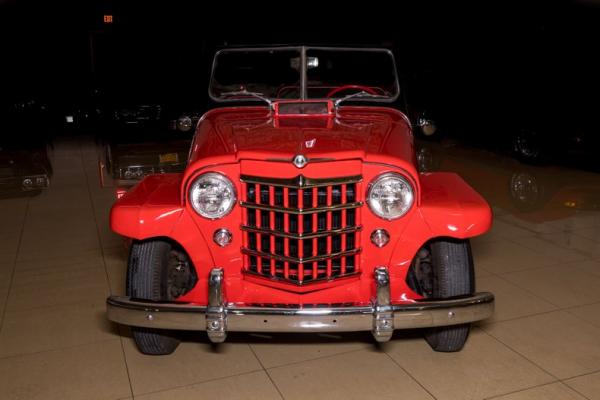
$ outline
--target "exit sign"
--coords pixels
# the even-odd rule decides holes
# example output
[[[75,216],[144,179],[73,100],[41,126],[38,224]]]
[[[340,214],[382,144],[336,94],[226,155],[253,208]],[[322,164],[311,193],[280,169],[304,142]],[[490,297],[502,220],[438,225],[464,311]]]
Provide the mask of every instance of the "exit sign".
[[[113,15],[104,15],[103,18],[103,22],[106,24],[112,24],[113,22]]]

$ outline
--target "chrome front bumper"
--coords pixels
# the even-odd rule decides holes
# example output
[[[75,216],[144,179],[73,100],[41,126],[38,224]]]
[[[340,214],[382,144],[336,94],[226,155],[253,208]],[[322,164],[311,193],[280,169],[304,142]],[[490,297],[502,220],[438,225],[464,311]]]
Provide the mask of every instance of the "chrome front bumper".
[[[206,330],[211,342],[224,342],[228,331],[255,332],[322,332],[371,331],[376,340],[382,342],[389,340],[395,329],[424,328],[454,325],[473,322],[488,318],[494,313],[494,297],[492,293],[483,292],[467,297],[437,301],[420,301],[399,305],[390,304],[389,274],[386,267],[380,267],[375,270],[376,297],[371,305],[367,306],[324,308],[286,308],[244,307],[226,303],[223,294],[223,270],[218,268],[212,269],[209,278],[209,306],[203,306],[188,304],[166,303],[133,300],[127,297],[110,296],[107,300],[107,313],[110,320],[122,324],[141,327],[176,330]]]

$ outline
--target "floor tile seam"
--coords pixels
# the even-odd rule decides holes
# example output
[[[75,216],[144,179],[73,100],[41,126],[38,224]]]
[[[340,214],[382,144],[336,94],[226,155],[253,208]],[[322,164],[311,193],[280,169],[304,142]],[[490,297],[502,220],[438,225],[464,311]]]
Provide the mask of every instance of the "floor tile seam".
[[[105,274],[106,282],[109,291],[112,295],[112,288],[106,260],[104,247],[103,247],[96,209],[90,187],[90,181],[87,170],[86,170],[83,159],[83,153],[81,149],[81,141],[78,141],[79,157],[82,165],[82,169],[85,177],[85,182],[89,200],[91,207],[94,220],[96,227],[96,234]],[[133,398],[134,395],[133,385],[124,345],[124,339],[122,333],[122,327],[118,326],[118,330],[122,356],[128,380],[130,393]]]
[[[285,399],[285,398],[281,390],[276,383],[274,379],[264,365],[256,353],[254,349],[251,344],[247,344],[248,347],[261,367],[263,371],[264,371],[271,383],[275,388],[279,395],[281,399]]]
[[[24,212],[22,220],[21,231],[20,233],[16,251],[13,261],[13,265],[10,276],[9,283],[6,295],[5,300],[0,316],[0,332],[1,334],[4,324],[4,316],[8,307],[10,296],[12,289],[12,285],[15,273],[18,258],[21,248],[22,239],[24,234],[25,226],[26,221],[29,210],[30,198],[28,198],[26,202],[26,206]]]
[[[415,377],[405,368],[396,361],[388,352],[384,351],[383,351],[390,360],[409,376],[410,380],[411,379],[428,394],[432,399],[437,400],[437,397],[428,389],[426,387],[424,383],[422,383]]]
[[[592,257],[588,255],[577,249],[569,248],[557,243],[541,237],[539,235],[534,235],[535,238],[542,241],[546,244],[551,247],[558,247],[563,250],[567,251],[571,251],[585,258],[584,262],[592,259]],[[525,248],[538,254],[545,254],[544,252],[540,252],[539,250],[518,241],[518,238],[510,237],[511,238],[506,238],[506,240]],[[577,261],[558,261],[557,264],[566,263],[579,262]],[[561,231],[555,233],[563,233],[568,231]]]
[[[56,347],[51,349],[47,349],[31,352],[27,352],[15,354],[12,354],[4,356],[0,356],[0,360],[5,360],[32,356],[49,353],[75,349],[81,347],[90,346],[109,342],[118,340],[120,338],[114,337],[113,338],[109,338],[97,340],[71,345]]]
[[[219,381],[242,376],[254,374],[258,372],[267,372],[263,369],[257,369],[248,371],[225,376],[221,376],[213,378],[205,379],[182,385],[178,385],[162,389],[146,392],[142,392],[132,395],[136,398],[169,391],[188,388],[198,385]]]
[[[516,349],[504,342],[500,339],[489,332],[483,329],[481,330],[491,338],[495,340],[511,351],[527,361],[552,378],[553,382],[562,380],[554,374],[549,371],[545,368],[532,360],[528,357]]]
[[[547,383],[545,383],[531,386],[526,388],[513,391],[509,391],[509,392],[492,396],[493,397],[487,397],[483,399],[485,400],[492,400],[497,399],[504,396],[515,394],[527,391],[529,390],[552,385],[558,383],[563,383],[559,380],[556,381]],[[584,396],[585,399],[589,400],[588,398]],[[568,385],[566,386],[570,389],[571,389]]]

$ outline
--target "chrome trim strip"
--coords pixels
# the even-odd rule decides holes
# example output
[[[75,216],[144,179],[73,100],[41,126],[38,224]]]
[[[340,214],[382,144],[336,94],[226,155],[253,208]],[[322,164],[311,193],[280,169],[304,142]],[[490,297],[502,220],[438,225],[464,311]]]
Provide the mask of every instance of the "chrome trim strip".
[[[322,231],[305,233],[305,234],[286,233],[286,232],[254,227],[243,225],[239,228],[243,231],[270,235],[287,238],[296,239],[309,239],[329,236],[334,235],[352,233],[358,232],[362,230],[362,226],[358,226]]]
[[[353,307],[292,309],[288,308],[244,307],[229,304],[225,307],[228,331],[257,332],[324,332],[369,331],[373,330],[373,316],[375,311],[373,306],[359,306]],[[412,303],[390,306],[393,315],[394,329],[428,328],[461,324],[473,322],[488,318],[494,313],[494,295],[487,292],[481,292],[468,297],[436,301],[416,301]],[[161,303],[133,300],[128,297],[111,296],[107,300],[107,311],[108,319],[114,322],[134,326],[162,329],[191,330],[206,330],[205,318],[207,307],[193,304]]]
[[[278,255],[270,253],[266,253],[248,249],[246,248],[241,248],[242,253],[247,255],[265,258],[271,258],[279,261],[303,264],[325,260],[329,259],[333,259],[345,256],[355,255],[361,251],[361,248],[357,248],[341,252],[322,255],[300,258],[295,257]],[[335,275],[334,279],[338,277]]]
[[[296,188],[301,189],[326,186],[333,186],[337,185],[358,183],[362,181],[362,176],[358,175],[342,177],[328,178],[308,178],[302,175],[299,175],[293,178],[270,178],[245,175],[241,175],[240,180],[245,183],[256,184],[261,184],[273,186]],[[313,161],[313,159],[309,159],[309,161]]]
[[[363,202],[358,202],[335,205],[329,206],[325,206],[313,208],[301,209],[277,206],[273,206],[262,204],[251,203],[243,201],[240,201],[240,206],[252,209],[257,209],[267,211],[271,211],[299,215],[311,214],[323,212],[334,211],[345,209],[351,209],[360,208],[363,204]]]
[[[318,157],[314,158],[307,158],[308,163],[318,163],[336,161],[336,159],[334,158]],[[293,158],[267,158],[263,161],[274,162],[282,162],[289,163],[293,162]]]
[[[342,275],[338,275],[330,277],[323,277],[306,281],[297,281],[286,278],[268,275],[264,275],[250,270],[245,270],[244,273],[245,274],[253,277],[265,279],[268,281],[276,282],[290,285],[296,287],[303,287],[311,285],[316,284],[335,281],[336,282],[346,279],[359,276],[361,272],[360,271],[348,273]]]

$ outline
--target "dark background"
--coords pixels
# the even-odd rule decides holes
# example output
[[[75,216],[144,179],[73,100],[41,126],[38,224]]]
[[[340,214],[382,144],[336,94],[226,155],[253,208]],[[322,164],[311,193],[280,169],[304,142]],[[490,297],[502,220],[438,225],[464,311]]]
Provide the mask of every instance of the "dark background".
[[[65,3],[2,0],[0,4],[0,73],[2,77],[1,104],[8,104],[30,98],[42,99],[57,115],[89,100],[91,92],[102,91],[104,103],[160,101],[174,109],[194,108],[202,111],[212,106],[206,99],[209,66],[216,48],[233,44],[274,44],[299,43],[365,45],[385,46],[394,49],[404,96],[397,106],[403,109],[426,110],[434,115],[445,135],[461,137],[469,143],[501,148],[508,130],[533,126],[553,139],[563,130],[597,133],[598,50],[600,6],[595,1],[496,3],[441,7],[421,2],[416,6],[400,7],[389,2],[349,3],[267,3],[208,5],[203,2],[128,2],[106,1]],[[103,23],[103,15],[113,15],[112,24]],[[553,154],[552,161],[561,157]],[[4,130],[3,136],[12,134]]]

